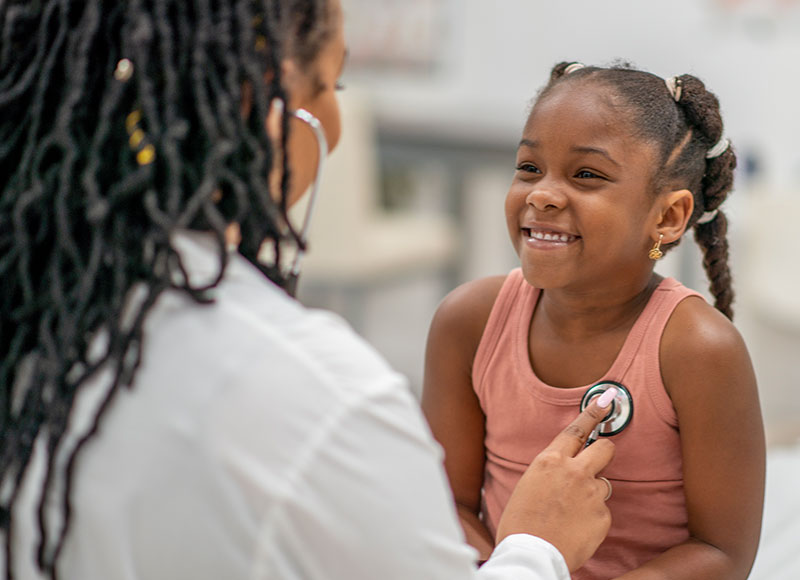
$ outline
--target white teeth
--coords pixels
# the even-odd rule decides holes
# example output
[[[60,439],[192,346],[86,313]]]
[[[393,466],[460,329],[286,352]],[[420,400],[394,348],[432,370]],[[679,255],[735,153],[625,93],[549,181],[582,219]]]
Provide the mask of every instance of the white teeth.
[[[560,242],[565,243],[569,242],[574,237],[567,234],[562,234],[529,230],[531,238],[544,241],[556,241]]]

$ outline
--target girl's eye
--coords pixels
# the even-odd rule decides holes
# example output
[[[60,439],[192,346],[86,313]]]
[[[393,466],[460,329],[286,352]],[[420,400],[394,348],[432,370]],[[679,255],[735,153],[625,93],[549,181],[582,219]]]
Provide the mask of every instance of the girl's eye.
[[[530,163],[523,162],[516,166],[516,170],[519,171],[531,173],[540,173],[539,169],[534,165]]]
[[[586,179],[601,178],[600,176],[590,171],[586,170],[580,170],[576,175],[576,177],[582,179]]]

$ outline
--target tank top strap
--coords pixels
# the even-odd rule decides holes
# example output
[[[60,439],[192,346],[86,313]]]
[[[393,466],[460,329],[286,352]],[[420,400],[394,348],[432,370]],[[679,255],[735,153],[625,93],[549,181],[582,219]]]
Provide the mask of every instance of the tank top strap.
[[[665,327],[675,308],[681,301],[690,296],[703,296],[699,293],[684,286],[674,278],[669,277],[662,280],[649,299],[644,309],[631,329],[625,342],[608,374],[611,379],[620,380],[625,376],[642,348],[646,348],[645,343],[654,343],[658,347]]]
[[[509,329],[513,329],[509,336],[514,337],[520,334],[519,325],[529,325],[532,314],[539,294],[539,290],[529,285],[524,278],[521,268],[515,268],[509,272],[499,291],[491,310],[474,358],[472,375],[474,388],[479,397],[483,394],[484,377],[490,361],[500,341],[501,334]]]

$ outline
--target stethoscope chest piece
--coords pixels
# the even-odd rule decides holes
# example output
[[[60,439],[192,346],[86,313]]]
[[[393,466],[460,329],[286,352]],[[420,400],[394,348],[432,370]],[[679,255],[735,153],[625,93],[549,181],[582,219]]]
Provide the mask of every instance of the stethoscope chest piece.
[[[604,436],[611,436],[619,433],[626,428],[632,419],[633,411],[633,401],[630,392],[620,383],[613,381],[602,381],[587,389],[581,401],[580,408],[582,412],[593,400],[612,387],[616,387],[618,391],[614,399],[611,404],[611,408],[606,416],[598,426],[597,434]]]

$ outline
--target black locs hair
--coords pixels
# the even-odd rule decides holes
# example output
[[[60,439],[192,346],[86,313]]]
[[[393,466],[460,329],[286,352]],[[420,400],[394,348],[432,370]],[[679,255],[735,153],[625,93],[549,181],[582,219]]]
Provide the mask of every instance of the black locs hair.
[[[70,489],[77,452],[93,434],[119,387],[131,385],[141,357],[144,318],[163,290],[176,287],[200,302],[209,300],[205,292],[220,281],[226,265],[225,226],[238,220],[242,239],[239,251],[253,263],[265,238],[277,246],[275,263],[258,266],[278,285],[284,284],[278,249],[282,240],[300,242],[285,215],[289,173],[284,155],[282,194],[276,203],[267,186],[274,153],[263,123],[273,98],[285,99],[279,67],[286,34],[311,57],[325,39],[321,29],[328,9],[326,0],[127,0],[116,2],[65,0],[8,0],[0,3],[0,371],[0,529],[5,534],[7,579],[12,577],[13,506],[36,444],[44,449],[47,465],[39,506],[38,565],[55,579],[57,559],[70,521]],[[210,286],[192,287],[172,242],[172,233],[185,227],[213,231],[219,246],[219,275]],[[65,433],[76,395],[101,366],[111,369],[114,379],[87,435],[65,450]],[[59,489],[64,521],[54,523],[44,507]],[[246,119],[241,115],[242,86],[252,87],[252,112]],[[107,345],[91,354],[89,345]],[[284,116],[284,143],[289,123]]]
[[[539,96],[539,100],[558,84],[565,82],[597,82],[615,91],[631,109],[633,126],[639,138],[658,144],[660,153],[659,168],[653,179],[654,190],[687,188],[694,195],[694,210],[687,226],[694,227],[696,241],[703,251],[703,264],[709,280],[710,290],[715,299],[715,307],[729,318],[733,316],[732,308],[733,294],[728,259],[727,218],[719,208],[732,189],[736,157],[731,145],[720,155],[707,160],[706,153],[723,137],[723,126],[718,99],[697,77],[686,74],[675,78],[681,89],[680,98],[676,101],[662,78],[647,72],[636,70],[624,64],[605,68],[586,66],[566,74],[566,69],[573,63],[561,62],[552,69],[550,80]],[[716,218],[704,223],[697,223],[703,214],[717,210]],[[678,244],[674,242],[665,248]]]

